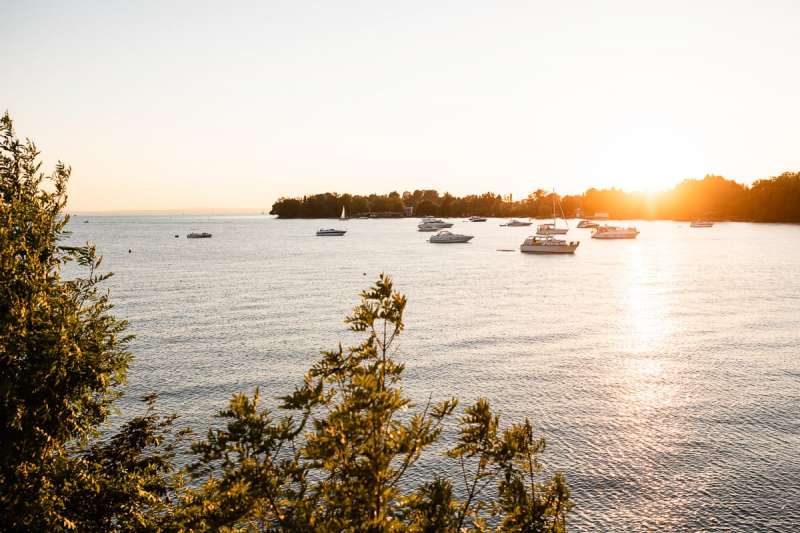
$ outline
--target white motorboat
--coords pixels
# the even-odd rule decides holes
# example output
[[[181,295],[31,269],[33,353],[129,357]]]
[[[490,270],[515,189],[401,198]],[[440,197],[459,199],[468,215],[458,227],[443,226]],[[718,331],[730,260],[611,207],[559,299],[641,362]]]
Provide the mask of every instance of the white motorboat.
[[[507,227],[521,227],[528,226],[532,225],[532,222],[528,221],[521,221],[514,219],[513,219],[508,222],[504,224],[500,224],[500,226]]]
[[[714,222],[710,221],[696,220],[691,222],[690,227],[695,228],[704,228],[713,227],[714,223]]]
[[[342,230],[329,228],[330,229],[319,229],[316,233],[317,236],[343,236],[346,232],[346,230]]]
[[[630,227],[626,228],[613,226],[604,225],[596,228],[592,234],[592,238],[599,239],[634,239],[638,236],[639,232],[635,227]]]
[[[470,216],[468,220],[471,222],[486,222],[487,220],[487,218],[478,216]]]
[[[455,234],[445,230],[446,231],[441,231],[434,235],[429,238],[429,243],[465,243],[471,240],[474,237],[469,235]]]
[[[453,223],[445,222],[440,219],[432,218],[426,218],[418,225],[419,231],[431,231],[441,229],[449,228],[453,226]]]
[[[435,224],[422,223],[418,225],[418,231],[423,232],[432,232],[439,231],[443,229],[442,227],[436,224]]]
[[[562,228],[556,227],[555,223],[546,223],[537,226],[537,235],[563,235],[568,232],[568,228]]]
[[[598,223],[587,220],[582,220],[578,223],[577,227],[580,228],[595,228],[600,227]]]
[[[558,239],[549,235],[544,236],[529,236],[520,246],[520,251],[524,253],[551,254],[573,254],[580,244],[579,241],[573,241],[567,242],[566,240]]]
[[[444,227],[452,227],[453,224],[449,222],[446,222],[439,218],[431,217],[424,217],[421,223],[428,224],[435,224],[444,225]]]
[[[211,233],[203,232],[193,232],[186,235],[186,237],[190,239],[211,238],[212,234]]]

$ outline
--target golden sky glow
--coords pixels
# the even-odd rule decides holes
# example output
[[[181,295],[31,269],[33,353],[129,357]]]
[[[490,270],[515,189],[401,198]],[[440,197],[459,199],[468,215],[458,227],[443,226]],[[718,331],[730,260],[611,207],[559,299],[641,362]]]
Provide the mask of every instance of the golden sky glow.
[[[602,2],[260,2],[210,6],[192,2],[108,3],[14,2],[0,16],[0,43],[4,52],[0,107],[10,110],[20,135],[34,137],[50,163],[60,157],[74,166],[70,207],[74,210],[155,209],[202,207],[268,207],[276,197],[331,190],[360,193],[435,187],[458,195],[489,190],[521,196],[538,187],[571,194],[592,186],[655,191],[684,179],[714,173],[742,181],[800,169],[800,69],[800,3],[788,0],[767,2],[703,1],[644,2],[631,0]]]

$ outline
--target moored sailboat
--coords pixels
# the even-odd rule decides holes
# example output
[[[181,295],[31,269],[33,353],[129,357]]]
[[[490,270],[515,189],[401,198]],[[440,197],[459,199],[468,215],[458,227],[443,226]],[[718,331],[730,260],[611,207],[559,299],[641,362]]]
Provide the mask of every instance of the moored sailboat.
[[[566,228],[557,226],[556,197],[555,191],[553,190],[552,198],[553,206],[553,222],[541,224],[537,226],[537,235],[563,235],[567,233],[569,229],[569,227],[561,205],[560,198],[558,203],[562,218],[565,222],[567,226]]]

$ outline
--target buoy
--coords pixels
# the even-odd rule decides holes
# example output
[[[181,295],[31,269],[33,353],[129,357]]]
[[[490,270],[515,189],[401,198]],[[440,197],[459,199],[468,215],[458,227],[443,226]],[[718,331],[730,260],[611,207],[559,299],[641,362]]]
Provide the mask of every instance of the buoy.
[[[128,253],[132,253],[132,250],[130,249],[129,248]]]
[[[174,235],[175,238],[179,238],[179,235],[177,234]]]

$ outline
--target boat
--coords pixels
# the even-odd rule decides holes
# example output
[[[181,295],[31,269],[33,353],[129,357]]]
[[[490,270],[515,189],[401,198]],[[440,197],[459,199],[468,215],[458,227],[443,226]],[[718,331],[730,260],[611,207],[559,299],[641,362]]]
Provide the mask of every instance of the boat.
[[[213,234],[205,232],[196,233],[198,232],[193,232],[186,235],[186,237],[190,239],[211,238]]]
[[[500,224],[500,226],[507,227],[519,227],[528,226],[532,225],[532,222],[528,221],[521,221],[514,219],[511,220],[504,224]]]
[[[596,228],[595,229],[591,237],[597,239],[634,239],[638,236],[639,232],[635,227],[630,227],[626,228],[613,226],[604,225]]]
[[[340,220],[347,220],[348,218],[346,215],[346,211],[344,206],[343,205],[340,217]]]
[[[328,229],[319,229],[316,233],[317,236],[343,236],[346,232],[346,230],[342,230],[330,228]]]
[[[582,220],[578,223],[577,227],[580,228],[595,228],[600,227],[598,223],[587,220]]]
[[[465,243],[471,240],[474,236],[458,234],[454,234],[446,230],[443,231],[439,231],[437,234],[430,237],[429,240],[430,243]]]
[[[520,246],[520,251],[524,253],[551,254],[573,254],[580,244],[579,241],[567,241],[562,239],[558,239],[550,235],[542,236],[535,235],[527,238]]]
[[[487,221],[487,218],[483,217],[475,216],[470,216],[468,220],[471,222],[483,222]]]
[[[567,233],[569,229],[568,222],[566,228],[559,228],[557,225],[556,196],[555,190],[552,194],[553,222],[537,225],[537,235],[563,235]],[[560,200],[559,199],[558,205],[561,212],[561,216],[566,224],[566,219],[564,215]]]
[[[704,228],[713,227],[714,223],[715,222],[709,221],[700,220],[696,220],[691,222],[690,227],[695,228]]]
[[[440,231],[445,227],[438,224],[432,223],[422,223],[418,225],[418,231],[423,232],[429,232]]]
[[[432,231],[438,229],[443,229],[452,227],[454,223],[445,222],[439,218],[426,217],[422,221],[418,226],[420,231]],[[428,228],[434,228],[432,229],[427,229]],[[424,226],[426,229],[423,229]]]
[[[537,226],[537,235],[563,235],[568,232],[568,228],[559,228],[553,223],[545,223]]]

